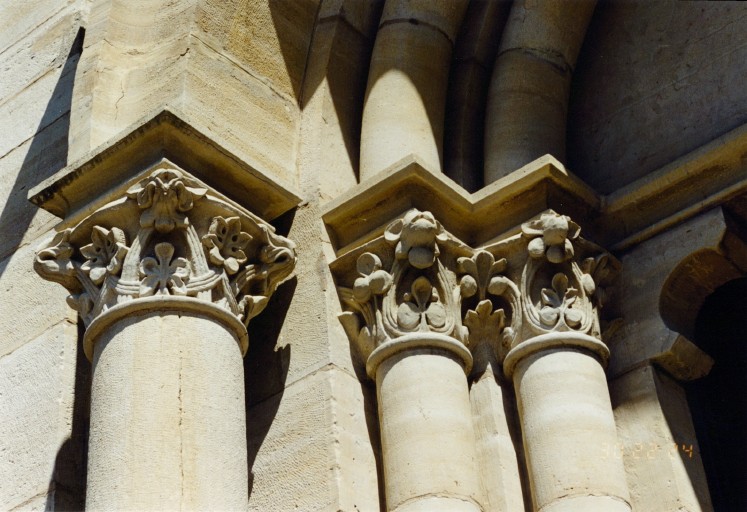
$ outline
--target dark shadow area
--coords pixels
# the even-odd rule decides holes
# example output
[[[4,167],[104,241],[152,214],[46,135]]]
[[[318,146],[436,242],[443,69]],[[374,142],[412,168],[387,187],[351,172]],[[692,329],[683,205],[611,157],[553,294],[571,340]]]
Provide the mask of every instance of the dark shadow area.
[[[444,173],[470,192],[474,192],[483,187],[485,113],[492,72],[501,37],[512,3],[504,0],[470,2],[463,22],[457,37],[449,75],[449,80],[445,110],[444,149]]]
[[[272,296],[265,310],[257,317],[252,320],[249,326],[250,340],[249,348],[244,360],[245,406],[247,418],[248,484],[250,500],[253,487],[254,476],[252,469],[258,453],[278,411],[284,393],[291,355],[291,346],[287,345],[280,347],[276,345],[297,285],[296,277],[278,287]]]
[[[378,486],[378,492],[380,508],[380,512],[386,512],[386,499],[384,483],[384,474],[382,452],[378,412],[376,383],[366,374],[365,367],[365,359],[355,345],[351,342],[350,347],[352,358],[354,363],[353,367],[357,378],[361,386],[363,396],[364,410],[369,441],[370,441],[376,464],[376,479]]]
[[[287,71],[292,80],[298,105],[302,110],[326,78],[337,119],[351,165],[359,180],[359,161],[361,122],[370,61],[379,21],[384,4],[383,0],[352,0],[344,3],[336,14],[319,20],[319,12],[314,13],[313,28],[305,23],[304,28],[312,33],[307,41],[297,26],[299,17],[289,18],[293,2],[281,0],[270,0],[269,5],[272,18]],[[346,10],[345,3],[358,4]],[[303,43],[307,45],[303,48],[298,47]]]
[[[67,162],[70,113],[76,70],[83,47],[84,29],[79,28],[63,66],[57,83],[54,89],[15,181],[11,188],[7,203],[3,206],[0,215],[0,230],[6,250],[12,250],[20,244],[31,223],[37,208],[27,200],[28,190],[64,167]],[[0,267],[0,278],[4,268]]]
[[[85,506],[89,428],[90,424],[91,366],[84,354],[83,341],[84,326],[79,319],[75,374],[72,426],[70,436],[62,445],[57,454],[50,489],[54,489],[54,494],[49,497],[46,505],[45,510],[63,511],[82,511]]]
[[[706,299],[696,321],[694,342],[715,360],[712,371],[705,377],[687,385],[686,390],[714,509],[719,512],[739,512],[747,510],[747,299],[747,277],[732,281],[720,287]]]

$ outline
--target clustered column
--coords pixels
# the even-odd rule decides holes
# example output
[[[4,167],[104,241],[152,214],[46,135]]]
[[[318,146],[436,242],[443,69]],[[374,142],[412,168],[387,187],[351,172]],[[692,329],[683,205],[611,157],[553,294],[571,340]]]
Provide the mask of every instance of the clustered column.
[[[366,362],[367,373],[377,383],[387,510],[493,510],[521,506],[519,466],[517,452],[503,448],[510,431],[503,409],[489,418],[490,411],[470,411],[469,378],[472,356],[497,377],[502,363],[505,376],[513,381],[534,508],[543,511],[630,511],[629,498],[622,460],[600,457],[603,447],[616,445],[616,431],[604,370],[609,351],[600,340],[599,309],[618,264],[609,254],[579,237],[580,227],[567,217],[550,211],[523,225],[521,233],[493,245],[491,250],[473,250],[446,232],[430,213],[413,210],[388,226],[383,237],[341,258],[333,267],[340,281],[353,285],[338,290],[349,311],[340,316],[346,331]],[[503,407],[498,402],[477,397],[496,392],[482,379],[471,386],[489,386],[473,396],[473,407]],[[477,458],[476,445],[496,455]],[[480,377],[487,370],[481,367],[472,377]],[[351,268],[351,257],[357,258],[355,272]]]
[[[290,274],[295,264],[294,245],[260,219],[230,203],[170,165],[162,165],[150,175],[75,226],[59,233],[49,246],[38,252],[34,268],[45,278],[63,284],[71,293],[68,301],[86,323],[84,350],[93,367],[86,509],[93,510],[246,510],[248,497],[245,402],[242,358],[248,348],[247,322],[262,310],[278,283]]]

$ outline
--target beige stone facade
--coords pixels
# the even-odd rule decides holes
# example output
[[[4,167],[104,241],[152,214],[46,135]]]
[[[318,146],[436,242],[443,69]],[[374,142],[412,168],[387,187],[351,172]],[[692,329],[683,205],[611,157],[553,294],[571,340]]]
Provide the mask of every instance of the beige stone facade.
[[[0,510],[143,510],[579,512],[741,511],[747,509],[747,351],[744,344],[747,280],[747,7],[740,3],[659,0],[39,0],[3,3],[0,36],[0,404]]]

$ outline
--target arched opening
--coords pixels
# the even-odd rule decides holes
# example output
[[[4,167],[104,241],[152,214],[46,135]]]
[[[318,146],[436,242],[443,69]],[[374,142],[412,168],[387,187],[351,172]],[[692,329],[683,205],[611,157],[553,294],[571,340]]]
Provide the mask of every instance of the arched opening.
[[[747,510],[747,405],[747,299],[747,278],[739,278],[722,285],[706,298],[696,319],[694,341],[700,348],[713,357],[715,362],[711,371],[707,376],[688,385],[687,394],[715,511],[730,511]]]

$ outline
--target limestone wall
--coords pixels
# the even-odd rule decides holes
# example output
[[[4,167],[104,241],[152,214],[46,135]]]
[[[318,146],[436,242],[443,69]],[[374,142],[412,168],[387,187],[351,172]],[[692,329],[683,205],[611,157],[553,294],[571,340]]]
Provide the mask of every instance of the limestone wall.
[[[87,400],[85,394],[76,384],[77,338],[76,316],[66,307],[64,290],[50,289],[34,277],[31,255],[57,219],[32,205],[25,199],[29,189],[66,165],[68,151],[68,135],[73,85],[82,45],[81,28],[83,22],[85,2],[42,1],[7,4],[2,7],[3,29],[0,33],[0,58],[3,62],[0,77],[0,120],[2,135],[0,143],[0,285],[0,417],[0,508],[36,510],[59,508],[80,508],[81,485],[85,482],[77,476],[85,466],[83,430],[84,418],[74,418],[74,402]]]

